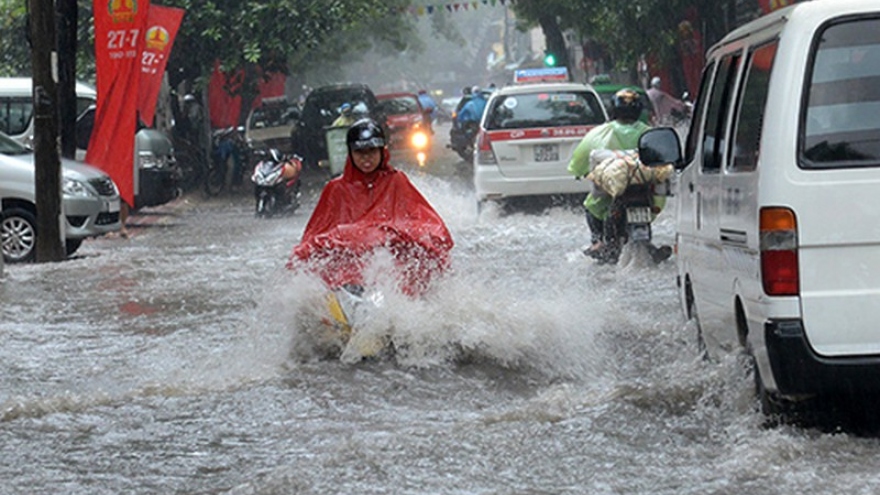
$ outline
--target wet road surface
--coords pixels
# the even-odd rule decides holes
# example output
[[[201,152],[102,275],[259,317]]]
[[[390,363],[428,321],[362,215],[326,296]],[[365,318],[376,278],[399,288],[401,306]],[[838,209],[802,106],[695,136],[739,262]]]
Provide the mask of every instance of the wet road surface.
[[[94,494],[142,493],[329,494],[677,494],[876,493],[880,488],[876,467],[880,449],[876,436],[792,426],[766,427],[751,395],[751,382],[737,356],[708,364],[699,358],[692,329],[681,320],[672,261],[653,267],[637,257],[615,267],[595,265],[580,253],[588,237],[581,210],[562,206],[539,211],[502,212],[491,207],[478,217],[466,165],[443,153],[429,173],[410,172],[414,182],[446,220],[456,241],[452,273],[422,300],[389,294],[368,329],[393,333],[403,352],[385,360],[345,362],[299,352],[300,315],[315,306],[316,285],[282,269],[309,216],[323,179],[312,177],[300,211],[287,218],[255,220],[252,199],[245,192],[208,199],[193,195],[131,217],[131,239],[89,239],[73,259],[62,263],[7,266],[0,284],[0,492]],[[668,211],[658,221],[656,238],[671,243],[672,229]]]

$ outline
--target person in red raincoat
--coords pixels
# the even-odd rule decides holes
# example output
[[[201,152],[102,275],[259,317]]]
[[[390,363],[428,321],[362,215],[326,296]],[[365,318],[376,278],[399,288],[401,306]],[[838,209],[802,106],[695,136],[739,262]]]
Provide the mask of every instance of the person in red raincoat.
[[[394,257],[398,271],[395,275],[403,292],[410,295],[419,295],[427,289],[432,278],[448,266],[448,255],[454,243],[445,223],[404,173],[391,167],[383,129],[374,120],[362,119],[351,126],[347,134],[348,155],[342,175],[330,181],[325,187],[300,241],[294,248],[287,265],[290,270],[304,267],[315,272],[333,289],[347,285],[364,286],[363,270],[370,255],[378,248],[387,249]]]

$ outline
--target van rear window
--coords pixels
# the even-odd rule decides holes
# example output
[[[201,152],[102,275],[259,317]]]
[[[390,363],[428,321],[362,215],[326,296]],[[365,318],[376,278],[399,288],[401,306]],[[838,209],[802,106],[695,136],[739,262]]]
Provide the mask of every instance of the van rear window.
[[[537,127],[553,127],[579,125],[595,125],[605,122],[602,104],[594,94],[589,92],[544,92],[526,94],[516,94],[497,96],[488,112],[486,125],[488,130],[503,129],[517,129]]]
[[[833,24],[820,33],[813,56],[805,116],[802,126],[802,168],[832,168],[880,166],[880,19],[862,19]]]

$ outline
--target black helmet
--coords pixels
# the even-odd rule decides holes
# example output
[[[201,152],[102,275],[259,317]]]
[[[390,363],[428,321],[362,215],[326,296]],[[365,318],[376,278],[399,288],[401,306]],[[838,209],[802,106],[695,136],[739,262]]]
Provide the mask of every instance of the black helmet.
[[[643,104],[642,99],[638,92],[629,88],[625,88],[616,92],[612,98],[612,118],[619,119],[637,120],[641,115],[643,108]]]
[[[384,148],[386,144],[385,134],[383,129],[373,120],[368,118],[359,120],[352,125],[348,130],[346,140],[349,150],[359,150],[373,148]]]
[[[279,149],[275,148],[271,148],[269,151],[269,155],[272,161],[276,163],[280,163],[284,161],[285,161],[284,156]]]

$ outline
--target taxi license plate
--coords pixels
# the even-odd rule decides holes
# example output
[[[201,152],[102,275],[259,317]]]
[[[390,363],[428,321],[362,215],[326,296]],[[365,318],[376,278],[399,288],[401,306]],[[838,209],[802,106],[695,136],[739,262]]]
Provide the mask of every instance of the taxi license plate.
[[[631,207],[626,209],[627,221],[629,223],[651,223],[651,207]]]
[[[559,161],[559,148],[558,144],[540,144],[534,146],[534,158],[536,162],[540,162]]]

